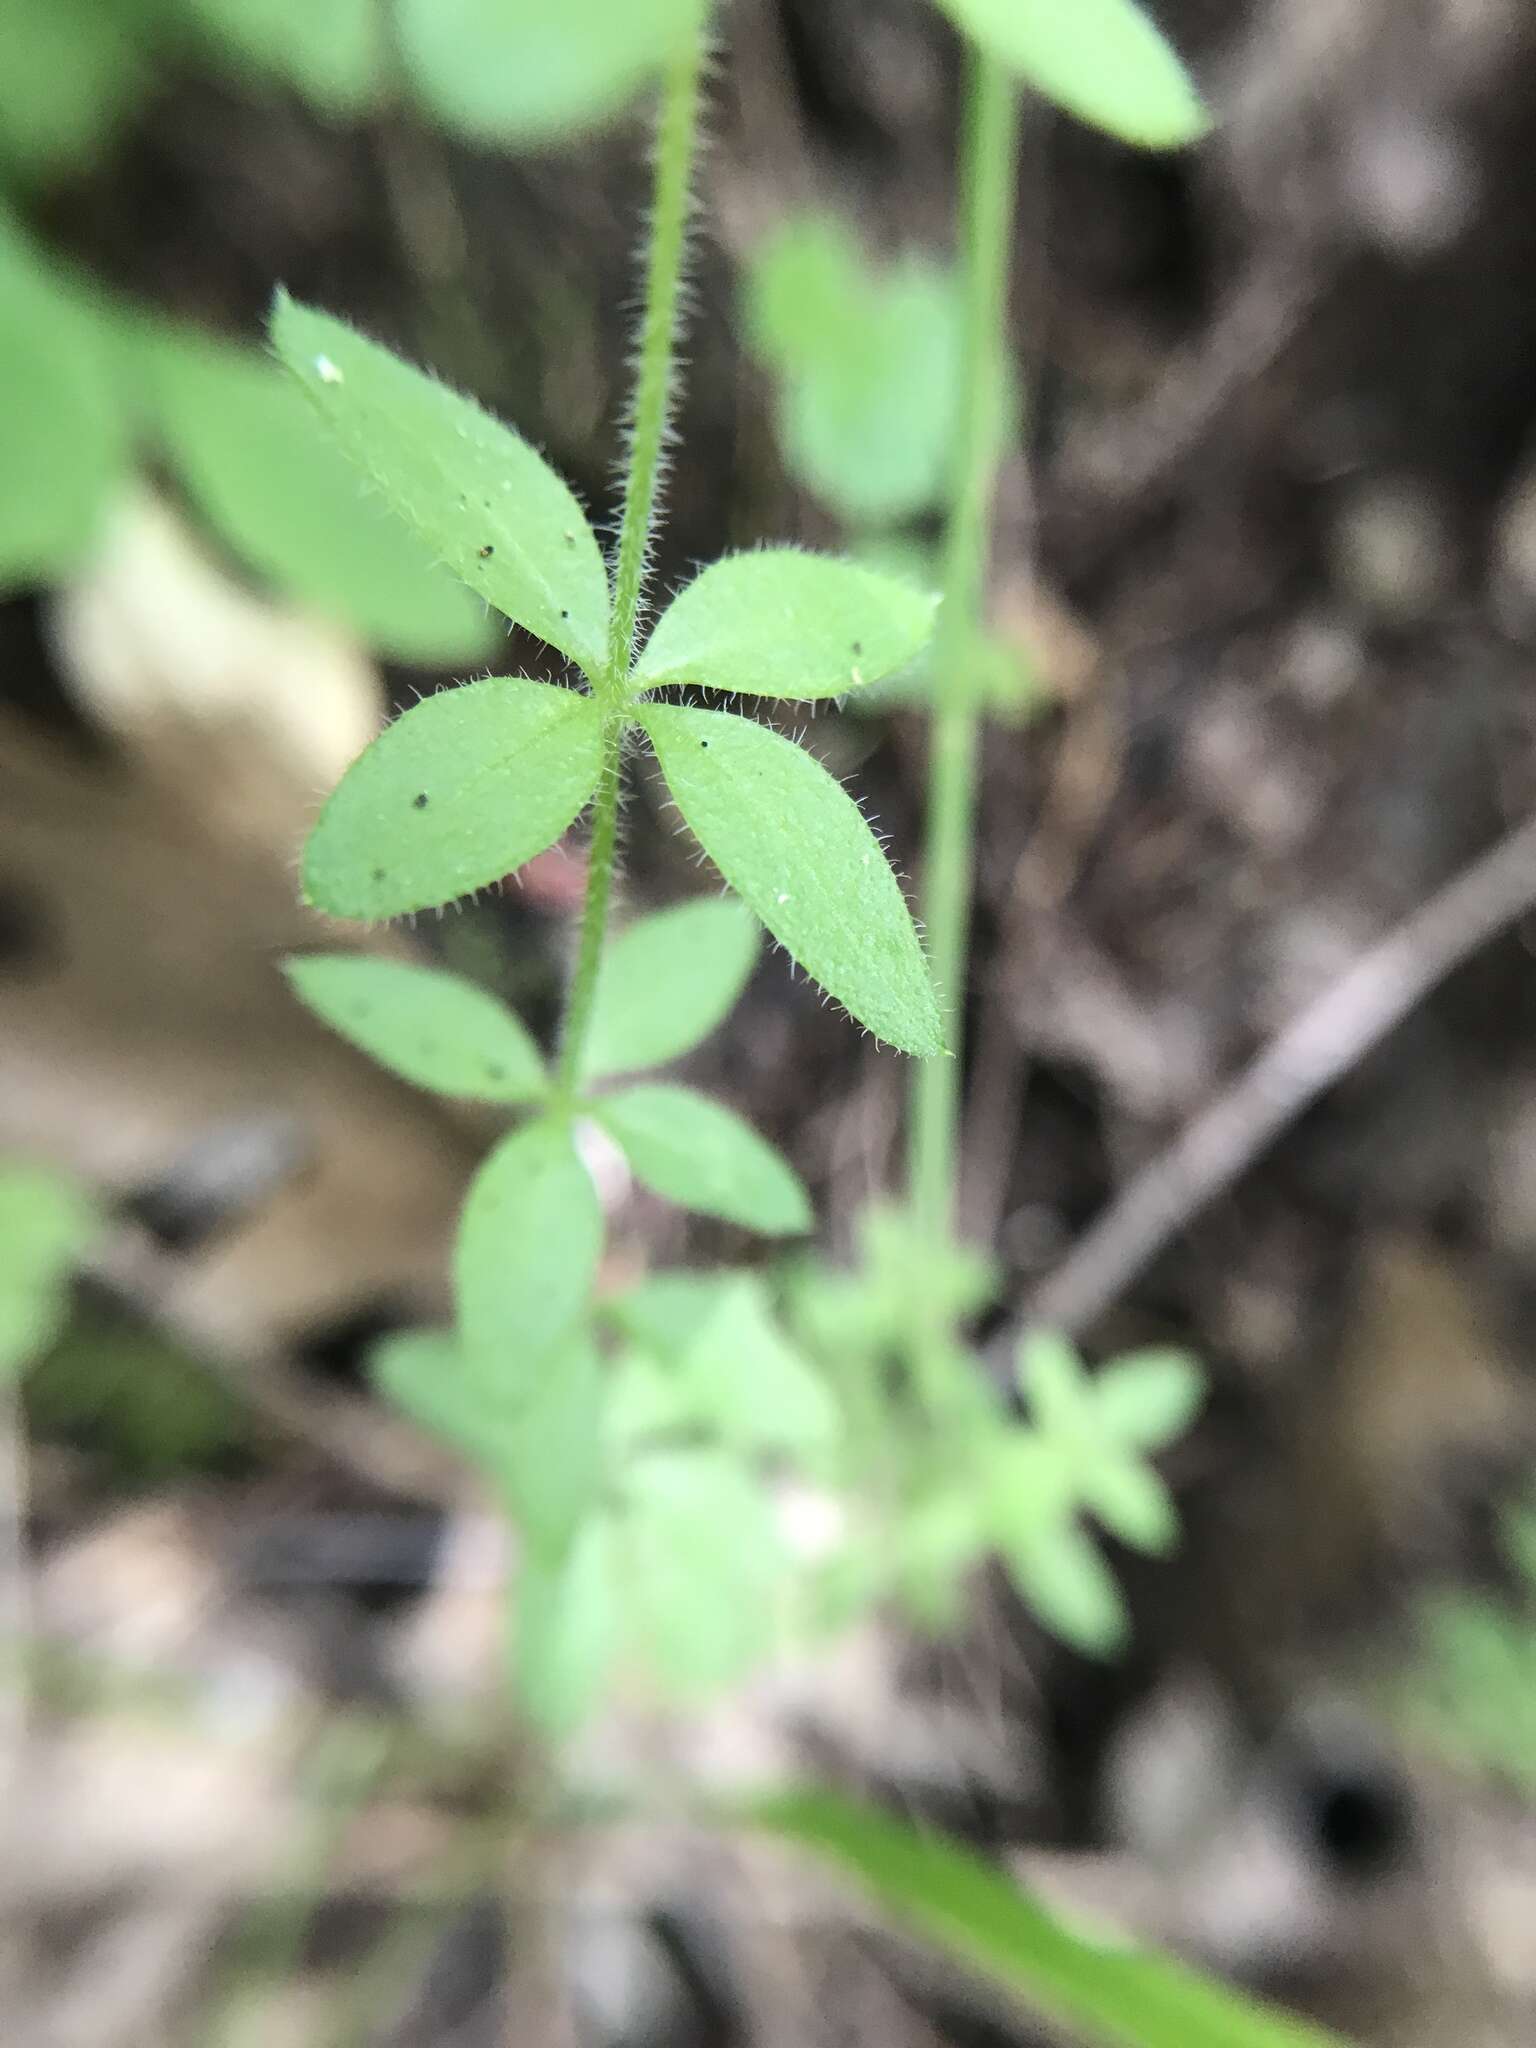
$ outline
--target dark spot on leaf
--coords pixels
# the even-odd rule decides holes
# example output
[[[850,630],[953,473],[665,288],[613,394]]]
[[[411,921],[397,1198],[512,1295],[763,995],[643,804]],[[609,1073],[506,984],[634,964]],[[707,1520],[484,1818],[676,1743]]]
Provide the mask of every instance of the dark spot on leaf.
[[[486,1077],[493,1082],[500,1082],[506,1079],[506,1069],[498,1063],[487,1062],[485,1068]]]
[[[372,872],[372,879],[374,883],[382,883],[386,878],[386,871],[382,868],[375,868]]]
[[[494,553],[494,545],[487,543],[478,550],[479,558],[483,560],[491,557]]]
[[[413,798],[413,807],[419,810],[426,808],[429,800],[427,792],[420,792]]]
[[[856,640],[852,644],[851,653],[856,657],[861,656],[863,652],[863,646],[861,641]]]
[[[570,616],[569,609],[562,609],[560,613],[561,620],[568,620]]]

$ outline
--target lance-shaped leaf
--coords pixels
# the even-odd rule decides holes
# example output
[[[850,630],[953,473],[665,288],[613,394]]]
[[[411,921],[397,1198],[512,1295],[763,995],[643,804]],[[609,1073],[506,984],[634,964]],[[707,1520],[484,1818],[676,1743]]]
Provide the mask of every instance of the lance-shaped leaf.
[[[1109,1658],[1124,1648],[1130,1630],[1126,1611],[1114,1579],[1095,1542],[1074,1519],[1062,1519],[1030,1530],[1026,1539],[1000,1546],[1014,1582],[1038,1618],[1062,1639],[1087,1655]]]
[[[855,1875],[885,1907],[954,1957],[1099,2048],[1349,2048],[1343,2037],[1239,1992],[1168,1957],[1094,1930],[1074,1931],[1022,1892],[1014,1878],[935,1832],[825,1794],[791,1793],[760,1801],[745,1817],[820,1854]]]
[[[1180,59],[1136,0],[952,0],[937,0],[959,29],[1036,89],[1078,117],[1129,142],[1149,148],[1176,148],[1200,137],[1209,125],[1203,104]]]
[[[636,681],[647,689],[666,684],[693,684],[726,691],[802,700],[840,696],[902,668],[920,652],[930,635],[937,600],[906,582],[848,562],[785,548],[728,556],[708,567],[672,601],[657,623],[636,667]]]
[[[606,569],[588,522],[568,486],[526,441],[475,404],[334,320],[279,294],[271,321],[271,335],[282,359],[301,381],[345,453],[459,578],[505,613],[594,673],[604,661],[609,598]]]
[[[533,1101],[544,1092],[546,1077],[538,1050],[523,1024],[498,999],[457,974],[425,966],[346,953],[298,956],[285,963],[286,975],[306,1005],[338,1032],[409,1082],[445,1095],[512,1103]]]
[[[570,1129],[563,1121],[540,1119],[515,1132],[492,1153],[472,1183],[461,1218],[454,1262],[459,1328],[471,1369],[483,1386],[519,1406],[532,1403],[543,1386],[552,1351],[572,1335],[586,1312],[603,1240],[603,1217],[594,1185],[576,1153]]]
[[[320,110],[345,119],[369,110],[379,98],[387,68],[388,31],[377,0],[327,0],[317,7],[311,0],[189,0],[192,17],[236,65],[293,85]]]
[[[255,351],[230,347],[162,322],[144,326],[139,353],[165,445],[200,512],[243,559],[282,590],[354,629],[372,645],[405,660],[427,663],[473,658],[488,645],[492,634],[485,608],[448,573],[428,546],[385,504],[316,421],[305,396],[278,365]]]
[[[436,694],[408,710],[376,739],[347,772],[320,815],[304,850],[304,887],[310,905],[342,918],[376,920],[436,906],[505,877],[559,838],[592,796],[600,766],[600,717],[594,700],[580,693],[518,677],[478,682]]]
[[[369,1356],[369,1371],[379,1391],[421,1427],[478,1464],[486,1462],[488,1446],[497,1434],[497,1414],[488,1410],[484,1392],[469,1373],[461,1346],[451,1332],[438,1330],[407,1330],[390,1334],[373,1346]]]
[[[418,92],[443,123],[470,136],[494,142],[538,144],[583,130],[619,109],[664,61],[698,17],[698,0],[512,0],[397,0],[400,51]]]
[[[927,965],[899,885],[857,805],[812,756],[777,733],[729,714],[647,703],[640,714],[680,812],[726,880],[809,974],[876,1035],[903,1051],[926,1056],[942,1051],[942,1028]]]
[[[1117,1456],[1105,1455],[1083,1466],[1077,1484],[1084,1505],[1106,1529],[1130,1547],[1152,1555],[1164,1555],[1176,1547],[1179,1531],[1177,1511],[1170,1491],[1154,1468],[1124,1453]]]
[[[16,228],[0,212],[0,468],[0,592],[67,571],[92,547],[112,492],[129,465],[127,420],[115,386],[109,336],[87,302],[66,290]],[[6,70],[11,54],[8,44],[0,71]]]
[[[1093,1379],[1093,1403],[1100,1424],[1126,1445],[1142,1450],[1159,1450],[1182,1434],[1192,1422],[1204,1398],[1205,1378],[1198,1364],[1184,1352],[1168,1349],[1150,1349],[1119,1356],[1100,1370]]]
[[[519,1568],[512,1650],[515,1690],[525,1713],[548,1736],[564,1736],[576,1730],[594,1710],[620,1647],[623,1615],[615,1534],[606,1520],[591,1520],[565,1554],[552,1558],[525,1556]]]
[[[651,1083],[607,1097],[595,1105],[592,1113],[619,1143],[638,1177],[672,1202],[769,1234],[787,1235],[808,1231],[813,1221],[809,1202],[801,1182],[781,1156],[742,1119],[711,1099],[681,1086]]]
[[[761,926],[744,904],[726,897],[699,898],[643,918],[624,930],[603,954],[582,1066],[587,1079],[664,1065],[686,1053],[712,1033],[730,1012],[751,974],[761,943]]]
[[[473,1371],[458,1340],[448,1331],[409,1331],[392,1335],[373,1348],[369,1366],[380,1391],[421,1426],[450,1445],[492,1478],[530,1547],[543,1557],[556,1555],[569,1544],[598,1497],[602,1465],[603,1383],[600,1363],[587,1332],[581,1331],[549,1354],[534,1393],[522,1400]]]

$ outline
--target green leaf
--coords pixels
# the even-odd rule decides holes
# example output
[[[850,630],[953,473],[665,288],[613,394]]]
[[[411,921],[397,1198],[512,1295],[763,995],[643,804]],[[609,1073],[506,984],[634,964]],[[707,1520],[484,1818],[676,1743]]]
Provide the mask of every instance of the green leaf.
[[[212,341],[165,323],[144,323],[140,353],[165,448],[199,510],[238,555],[281,590],[352,628],[373,646],[406,661],[425,664],[473,658],[490,643],[484,607],[436,562],[432,551],[372,492],[328,435],[318,431],[311,406],[279,366],[259,354]]]
[[[717,1451],[684,1450],[653,1454],[637,1462],[630,1475],[625,1532],[633,1638],[666,1690],[689,1699],[741,1679],[772,1646],[775,1624],[772,1604],[781,1562],[777,1533],[764,1486],[740,1461]]]
[[[1129,1623],[1118,1588],[1095,1543],[1074,1520],[1060,1520],[1032,1530],[1025,1541],[1003,1546],[1003,1554],[1017,1587],[1039,1619],[1066,1642],[1089,1656],[1108,1658],[1118,1654],[1128,1641]]]
[[[530,1547],[542,1558],[567,1550],[599,1498],[603,1472],[604,1379],[600,1360],[588,1334],[582,1332],[552,1355],[543,1372],[541,1386],[500,1437],[491,1464],[509,1507]]]
[[[384,1065],[414,1084],[446,1095],[512,1103],[535,1101],[545,1090],[546,1078],[538,1050],[523,1024],[498,999],[456,974],[415,964],[344,953],[296,956],[284,963],[287,977],[307,1006],[334,1029]]]
[[[745,1449],[784,1451],[816,1459],[832,1445],[841,1430],[837,1406],[824,1383],[783,1331],[772,1311],[766,1287],[756,1275],[733,1273],[723,1275],[669,1274],[653,1276],[608,1305],[608,1313],[662,1369],[648,1379],[642,1372],[625,1416],[627,1438],[694,1427],[708,1428],[724,1442]]]
[[[592,795],[600,768],[600,717],[594,700],[584,694],[522,678],[500,678],[469,684],[428,697],[393,722],[352,765],[324,808],[304,850],[304,886],[310,905],[339,917],[370,922],[442,904],[499,880],[551,845],[571,824]]]
[[[802,1845],[854,1875],[882,1905],[962,1964],[977,1970],[1031,2007],[1107,2048],[1348,2048],[1342,2038],[1228,1988],[1180,1964],[1108,1933],[1102,1940],[1068,1928],[972,1851],[904,1821],[818,1793],[791,1793],[758,1801],[742,1816],[751,1823]]]
[[[1127,0],[999,0],[937,0],[962,33],[1070,113],[1133,144],[1156,149],[1175,148],[1197,140],[1210,126],[1206,110],[1180,59],[1141,7]]]
[[[1158,1450],[1186,1432],[1200,1408],[1205,1394],[1205,1376],[1193,1358],[1178,1350],[1150,1350],[1122,1355],[1102,1368],[1091,1381],[1093,1404],[1100,1424],[1123,1443],[1144,1450]]]
[[[889,265],[872,264],[849,229],[833,216],[812,212],[785,220],[752,254],[745,279],[745,321],[753,349],[777,374],[777,434],[790,467],[807,486],[852,525],[867,526],[909,520],[939,502],[945,487],[957,416],[961,374],[961,307],[953,273],[923,254],[908,252]]]
[[[323,112],[346,118],[370,110],[380,98],[385,64],[384,15],[376,0],[326,0],[319,6],[311,0],[184,0],[198,26],[221,47],[225,58],[292,85]]]
[[[279,293],[271,320],[271,335],[281,358],[302,383],[344,452],[458,578],[501,610],[596,675],[605,661],[609,600],[607,573],[594,535],[568,486],[529,444],[474,403],[360,336],[354,330]]]
[[[1166,1555],[1177,1544],[1179,1529],[1177,1512],[1170,1491],[1157,1473],[1139,1460],[1122,1456],[1108,1456],[1085,1462],[1078,1475],[1078,1489],[1084,1506],[1114,1535],[1130,1547],[1154,1555]]]
[[[604,952],[599,971],[595,1003],[585,1045],[582,1072],[587,1079],[663,1065],[690,1051],[724,1022],[750,977],[760,949],[761,927],[743,903],[727,898],[699,898],[646,917],[629,926]]]
[[[369,1367],[381,1393],[428,1432],[446,1442],[493,1480],[532,1551],[546,1559],[566,1549],[599,1497],[603,1458],[604,1383],[601,1365],[589,1336],[581,1331],[547,1355],[534,1390],[490,1383],[471,1369],[459,1341],[448,1331],[412,1331],[393,1334],[373,1347]]]
[[[3,449],[3,487],[0,491],[0,592],[64,574],[86,555],[97,535],[111,492],[128,471],[128,423],[117,399],[110,340],[84,298],[68,290],[0,212],[0,445]]]
[[[411,1330],[392,1333],[371,1347],[368,1371],[382,1395],[430,1434],[441,1439],[478,1465],[486,1462],[493,1427],[483,1391],[471,1377],[460,1344],[450,1331]]]
[[[1089,1383],[1075,1348],[1056,1331],[1030,1329],[1020,1343],[1017,1356],[1017,1380],[1035,1418],[1044,1432],[1077,1435],[1091,1424]]]
[[[140,95],[150,76],[151,41],[148,21],[136,21],[118,0],[71,0],[67,6],[47,0],[12,0],[4,9],[4,53],[0,68],[0,158],[26,176],[43,178],[89,159],[108,145],[115,130]]]
[[[803,700],[844,695],[903,667],[919,653],[931,634],[937,600],[906,583],[850,563],[787,548],[727,556],[708,567],[671,602],[658,621],[636,667],[635,681],[648,689],[662,685],[693,684],[724,691]]]
[[[40,1357],[62,1325],[70,1271],[101,1227],[100,1214],[70,1180],[45,1167],[13,1163],[0,1168],[0,1386]]]
[[[638,1178],[676,1204],[770,1234],[787,1235],[809,1231],[814,1218],[802,1183],[781,1156],[744,1121],[723,1106],[685,1087],[649,1083],[606,1098],[592,1106],[592,1113],[620,1144]]]
[[[910,1054],[931,1055],[942,1051],[942,1028],[927,965],[900,887],[856,804],[813,757],[774,731],[728,714],[647,703],[640,714],[680,812],[726,880],[808,972],[874,1034]]]
[[[562,0],[558,7],[545,0],[399,0],[397,32],[405,65],[426,105],[449,127],[479,140],[539,144],[591,126],[621,108],[665,60],[697,18],[697,0]]]
[[[572,1334],[586,1311],[603,1241],[603,1218],[595,1187],[576,1153],[568,1126],[538,1119],[502,1142],[480,1169],[469,1190],[459,1228],[454,1267],[460,1332],[472,1369],[483,1385],[503,1391],[512,1403],[532,1403],[540,1390],[551,1350]]]
[[[525,1557],[519,1567],[513,1647],[514,1678],[517,1695],[529,1720],[551,1738],[573,1734],[593,1712],[618,1653],[623,1615],[613,1532],[605,1521],[591,1521],[562,1558]]]

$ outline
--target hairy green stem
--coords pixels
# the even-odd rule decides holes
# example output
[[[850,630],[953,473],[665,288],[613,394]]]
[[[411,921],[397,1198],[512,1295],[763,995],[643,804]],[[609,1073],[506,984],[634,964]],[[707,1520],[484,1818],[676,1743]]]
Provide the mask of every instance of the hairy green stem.
[[[633,665],[646,566],[659,502],[664,450],[676,380],[676,342],[698,128],[708,6],[701,0],[696,24],[667,69],[657,127],[655,191],[647,244],[645,287],[621,523],[615,561],[613,603],[605,672],[594,680],[604,715],[601,765],[595,800],[586,889],[576,963],[565,1005],[556,1086],[557,1098],[570,1106],[578,1088],[583,1047],[591,1018],[617,862],[623,743],[628,726],[628,679]]]
[[[701,4],[697,28],[686,39],[668,68],[656,137],[656,172],[622,519],[617,552],[609,646],[609,685],[616,691],[624,685],[631,667],[676,376],[676,340],[698,126],[701,80],[708,8]]]
[[[602,734],[602,758],[594,805],[586,886],[575,970],[567,994],[556,1084],[557,1096],[569,1106],[573,1102],[580,1077],[581,1056],[595,1001],[599,966],[616,871],[623,740],[626,722],[621,712],[605,716]]]
[[[910,1193],[917,1220],[937,1239],[953,1230],[963,1023],[974,857],[977,714],[966,671],[973,665],[982,622],[989,536],[999,466],[1005,385],[1007,284],[1012,241],[1018,116],[1016,87],[999,63],[972,47],[967,54],[964,126],[961,146],[959,248],[963,296],[962,409],[957,432],[944,548],[943,599],[935,653],[939,690],[931,737],[922,906],[951,1057],[916,1062],[910,1140]]]

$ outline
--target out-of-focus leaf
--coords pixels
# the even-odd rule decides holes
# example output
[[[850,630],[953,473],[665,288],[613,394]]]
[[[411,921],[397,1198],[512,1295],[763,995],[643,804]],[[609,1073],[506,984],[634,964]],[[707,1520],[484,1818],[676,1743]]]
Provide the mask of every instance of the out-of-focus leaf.
[[[0,592],[65,573],[85,556],[95,539],[111,493],[127,472],[129,452],[128,424],[117,395],[111,339],[80,294],[66,288],[5,215],[0,212]],[[2,76],[7,52],[0,54]]]
[[[0,158],[22,174],[42,178],[83,162],[104,148],[143,90],[149,76],[155,10],[147,4],[125,4],[125,0],[7,0],[0,15]],[[0,299],[10,287],[0,282]]]
[[[513,1103],[532,1102],[544,1092],[546,1081],[542,1060],[525,1026],[500,1001],[462,977],[436,968],[348,953],[295,956],[285,963],[285,973],[305,1004],[333,1028],[384,1065],[419,1086],[447,1095]]]
[[[194,19],[229,61],[292,86],[324,112],[344,117],[366,112],[378,102],[383,81],[385,52],[384,9],[375,0],[258,0],[184,0]]]
[[[624,1614],[614,1533],[606,1520],[593,1519],[563,1556],[525,1558],[519,1566],[512,1654],[516,1695],[529,1719],[550,1738],[572,1735],[593,1712],[620,1649]]]
[[[425,664],[473,659],[488,647],[491,635],[484,605],[441,566],[435,553],[372,491],[315,418],[312,406],[281,368],[260,355],[159,323],[145,326],[140,349],[161,437],[196,506],[234,551],[279,590],[351,627],[372,646],[403,660]]]
[[[402,55],[422,100],[445,126],[478,139],[532,147],[584,130],[617,112],[662,64],[697,19],[697,0],[510,0],[399,0],[398,26]]]
[[[590,1079],[663,1065],[683,1055],[710,1035],[730,1012],[750,976],[761,945],[761,925],[742,902],[719,897],[694,899],[641,919],[628,927],[606,948],[600,966],[595,1003],[584,1050],[583,1074]]]
[[[592,1107],[594,1116],[621,1145],[637,1177],[677,1204],[770,1234],[789,1235],[809,1230],[813,1220],[807,1195],[794,1170],[749,1125],[725,1107],[692,1090],[660,1083],[638,1086],[602,1099]]]
[[[686,1699],[741,1679],[772,1646],[775,1628],[773,1597],[780,1564],[778,1536],[764,1488],[752,1471],[730,1456],[709,1449],[656,1453],[637,1461],[629,1480],[624,1537],[634,1641],[666,1690]]]
[[[1107,1364],[1094,1377],[1092,1399],[1099,1424],[1125,1444],[1146,1451],[1161,1449],[1185,1432],[1198,1412],[1205,1393],[1205,1377],[1195,1360],[1180,1350],[1149,1350],[1121,1355]]]
[[[1109,1935],[1101,1940],[1070,1930],[972,1851],[904,1821],[821,1794],[793,1793],[758,1801],[743,1817],[830,1860],[858,1879],[883,1905],[964,1965],[976,1968],[1027,2004],[1107,2048],[1347,2048],[1342,2038],[1236,1992],[1172,1960]]]
[[[1196,141],[1209,128],[1208,114],[1179,56],[1135,0],[995,0],[937,0],[959,29],[1035,88],[1079,118],[1136,145],[1162,150]]]
[[[782,1450],[816,1458],[835,1440],[839,1426],[836,1405],[821,1379],[791,1342],[773,1315],[764,1283],[754,1274],[678,1274],[654,1275],[607,1305],[607,1312],[655,1362],[658,1372],[642,1381],[646,1401],[631,1400],[628,1418],[630,1435],[699,1426],[744,1449]]]
[[[597,1194],[564,1122],[541,1119],[524,1126],[495,1149],[472,1182],[460,1223],[455,1263],[460,1335],[480,1385],[521,1406],[538,1397],[554,1349],[574,1334],[587,1309],[603,1240],[603,1218]]]

